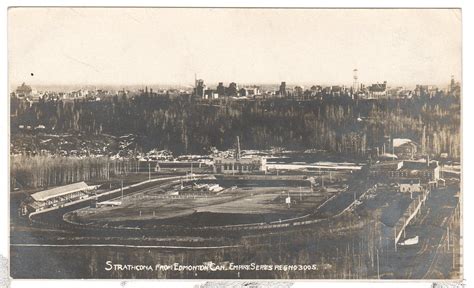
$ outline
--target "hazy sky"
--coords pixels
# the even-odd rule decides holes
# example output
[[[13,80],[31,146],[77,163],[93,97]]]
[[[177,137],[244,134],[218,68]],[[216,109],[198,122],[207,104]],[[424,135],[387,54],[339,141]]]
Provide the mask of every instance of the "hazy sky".
[[[358,68],[360,83],[387,82],[392,85],[435,84],[448,84],[451,75],[461,79],[461,14],[459,10],[439,9],[435,10],[375,9],[364,10],[272,9],[208,9],[101,8],[11,8],[8,14],[8,48],[10,84],[25,82],[32,85],[47,84],[65,85],[70,84],[193,84],[195,72],[208,83],[235,81],[239,83],[277,83],[284,80],[290,83],[351,84],[353,69]]]

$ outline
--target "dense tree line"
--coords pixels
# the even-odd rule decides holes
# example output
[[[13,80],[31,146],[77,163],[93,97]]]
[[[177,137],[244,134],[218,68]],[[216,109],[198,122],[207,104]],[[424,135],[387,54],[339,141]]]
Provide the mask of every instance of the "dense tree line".
[[[105,133],[118,136],[130,133],[137,134],[141,148],[145,151],[153,148],[168,149],[177,154],[207,152],[213,146],[219,149],[227,149],[233,147],[236,136],[240,136],[245,149],[267,149],[273,146],[295,149],[322,149],[334,152],[364,151],[382,145],[388,136],[410,138],[419,144],[424,153],[435,155],[447,153],[454,158],[460,158],[460,99],[446,96],[431,98],[399,100],[354,100],[344,97],[323,100],[301,101],[278,99],[236,101],[227,99],[218,99],[210,101],[194,100],[188,97],[171,97],[145,94],[131,98],[117,96],[93,102],[82,100],[41,101],[30,105],[18,99],[11,102],[12,126],[13,134],[19,125],[43,125],[56,133],[73,131],[87,134],[98,134]],[[353,145],[364,147],[347,147]]]
[[[64,185],[82,181],[101,180],[105,180],[118,175],[136,171],[137,161],[129,159],[125,160],[112,160],[107,157],[87,158],[74,158],[43,156],[30,157],[22,156],[12,156],[10,159],[10,171],[11,175],[10,180],[10,185],[12,189],[19,188],[34,188]]]

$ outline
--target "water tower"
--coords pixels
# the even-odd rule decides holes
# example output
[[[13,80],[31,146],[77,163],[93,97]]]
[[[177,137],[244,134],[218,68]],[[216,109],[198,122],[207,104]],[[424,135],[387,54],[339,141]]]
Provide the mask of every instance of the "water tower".
[[[354,93],[358,92],[359,90],[358,75],[358,71],[359,70],[355,69],[353,71],[353,89]]]

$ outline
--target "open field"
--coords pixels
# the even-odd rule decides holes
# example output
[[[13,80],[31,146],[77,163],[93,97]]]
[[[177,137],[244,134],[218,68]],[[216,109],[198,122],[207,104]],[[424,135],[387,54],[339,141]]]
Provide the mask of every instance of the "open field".
[[[68,220],[85,224],[133,225],[150,224],[156,225],[163,224],[176,224],[183,225],[187,223],[194,225],[225,225],[275,221],[296,217],[308,214],[328,198],[330,194],[337,193],[338,189],[331,189],[331,192],[321,193],[315,193],[311,191],[307,187],[299,189],[293,187],[286,189],[279,187],[250,187],[224,190],[220,193],[199,193],[179,195],[173,195],[166,193],[175,189],[172,185],[164,188],[157,187],[148,189],[139,193],[124,197],[120,206],[114,207],[85,208],[69,214]],[[291,199],[290,208],[284,201],[289,195]]]

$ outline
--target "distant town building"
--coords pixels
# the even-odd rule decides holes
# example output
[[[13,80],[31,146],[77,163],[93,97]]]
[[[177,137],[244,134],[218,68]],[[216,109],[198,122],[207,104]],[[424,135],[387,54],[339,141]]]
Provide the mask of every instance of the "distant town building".
[[[194,96],[197,98],[202,98],[204,97],[204,93],[206,89],[206,85],[204,84],[204,80],[200,79],[198,79],[195,81]]]
[[[262,157],[254,155],[250,157],[242,158],[241,159],[240,141],[238,136],[236,139],[237,140],[236,147],[233,158],[229,158],[219,157],[214,158],[214,173],[219,174],[244,174],[253,173],[261,171],[266,171],[266,159]]]
[[[226,89],[224,85],[223,86],[223,82],[219,82],[217,87],[216,90],[219,97],[222,97],[226,95]]]
[[[423,183],[436,183],[440,178],[440,168],[437,161],[390,161],[386,162],[382,162],[373,164],[369,167],[369,177],[379,180],[383,182],[388,180],[392,181],[398,179],[408,178],[413,179],[419,179]]]
[[[399,171],[403,166],[403,161],[398,161],[394,160],[392,161],[386,161],[377,163],[370,165],[369,170],[369,177],[379,179],[389,178],[390,179],[397,178],[398,174],[395,173],[395,171]]]
[[[419,179],[403,178],[401,180],[400,178],[397,182],[399,185],[399,192],[405,193],[406,192],[421,192],[423,188],[421,184]]]
[[[427,161],[423,162],[417,161],[405,161],[401,172],[413,178],[417,177],[423,182],[439,181],[440,177],[440,167],[438,161]]]
[[[454,76],[451,76],[451,80],[449,88],[449,94],[452,96],[454,96],[459,98],[461,93],[461,88],[460,83],[455,81]]]
[[[253,173],[266,170],[266,159],[258,156],[254,156],[250,158],[224,158],[220,157],[214,158],[214,173],[221,174],[240,174]]]
[[[31,96],[32,90],[32,88],[24,83],[21,84],[23,85],[21,85],[15,90],[17,98],[18,97],[23,97],[23,98]]]
[[[259,95],[261,94],[260,87],[254,85],[254,86],[244,88],[246,89],[246,92],[249,97],[250,96],[254,96]]]
[[[388,98],[403,99],[408,99],[412,98],[412,91],[404,88],[405,87],[396,87],[387,90],[387,94]]]
[[[281,82],[281,84],[279,88],[279,93],[280,97],[286,97],[287,95],[286,86],[286,82]]]
[[[414,95],[417,97],[428,97],[429,95],[429,89],[428,85],[416,85],[414,92]]]
[[[342,87],[340,86],[332,86],[331,89],[331,94],[334,96],[340,96],[342,91]]]
[[[294,98],[298,99],[302,99],[304,95],[304,88],[300,86],[295,86],[294,89]]]
[[[385,81],[384,80],[383,84],[377,83],[372,85],[368,87],[369,97],[374,99],[383,98],[387,96],[387,82]]]
[[[219,95],[216,90],[208,89],[206,89],[204,93],[203,99],[218,99],[219,97]]]
[[[233,97],[237,96],[238,92],[238,88],[236,83],[235,82],[231,82],[229,85],[228,90],[227,88],[227,93],[225,93],[229,96],[235,96]]]

